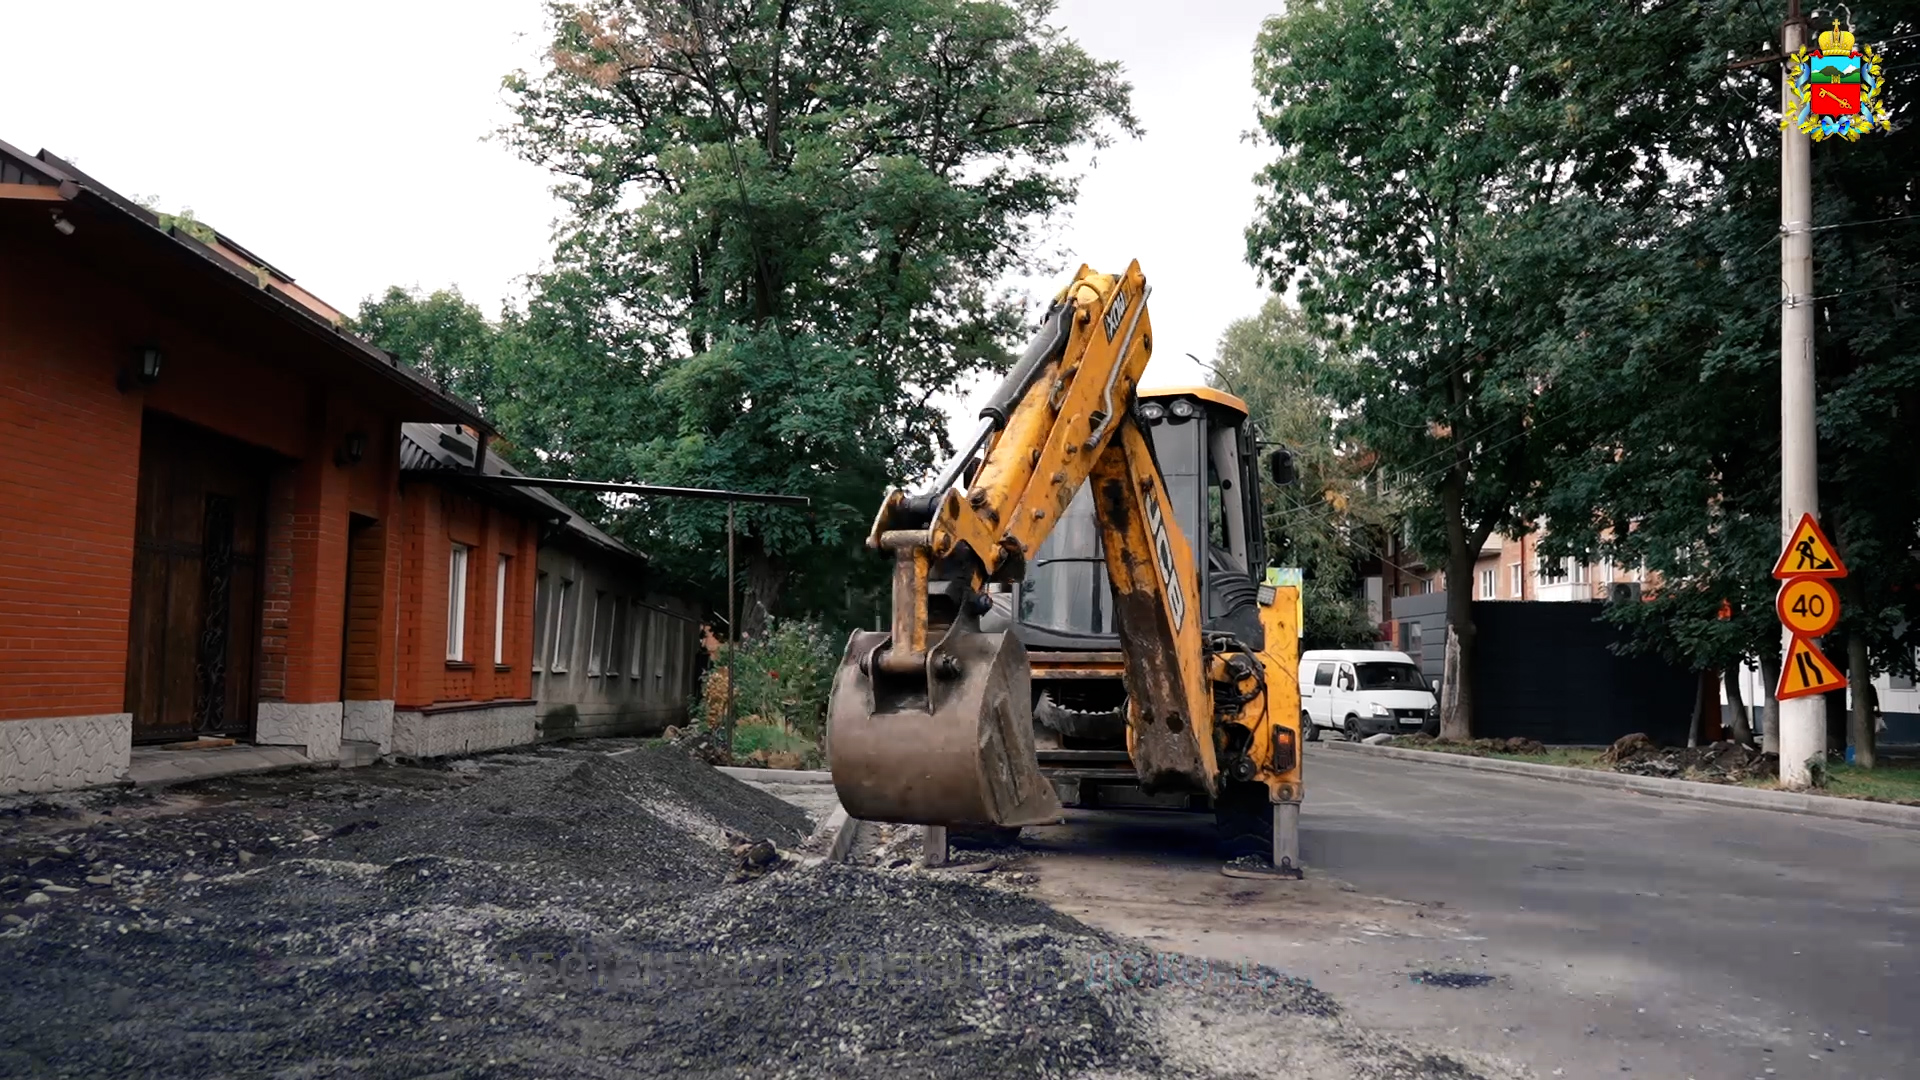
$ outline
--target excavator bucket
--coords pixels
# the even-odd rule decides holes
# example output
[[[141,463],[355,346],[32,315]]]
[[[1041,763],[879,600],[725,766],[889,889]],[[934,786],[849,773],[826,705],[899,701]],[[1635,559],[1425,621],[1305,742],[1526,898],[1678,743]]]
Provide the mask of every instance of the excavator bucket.
[[[886,632],[854,632],[835,680],[830,698],[828,743],[833,779],[842,805],[851,816],[862,820],[933,825],[1021,826],[1057,821],[1063,811],[1051,784],[1040,774],[1033,740],[1029,663],[1024,646],[1012,633],[984,633],[962,623],[927,653],[925,668],[905,674],[884,673],[880,659],[891,638]]]

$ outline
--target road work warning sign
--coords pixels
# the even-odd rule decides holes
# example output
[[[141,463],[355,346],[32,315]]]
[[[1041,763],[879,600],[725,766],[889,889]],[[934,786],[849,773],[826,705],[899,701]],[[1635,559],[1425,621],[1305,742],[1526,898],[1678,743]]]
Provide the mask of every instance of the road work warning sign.
[[[1792,637],[1774,697],[1779,701],[1845,689],[1848,680],[1817,646],[1816,640],[1836,626],[1840,613],[1839,596],[1828,579],[1845,577],[1848,571],[1835,548],[1811,514],[1804,514],[1785,546],[1773,570],[1773,576],[1784,581],[1776,599],[1776,615]]]
[[[1810,639],[1795,635],[1792,640],[1775,695],[1777,700],[1785,700],[1843,689],[1847,686],[1847,679]]]
[[[1805,514],[1782,553],[1773,570],[1772,576],[1777,579],[1804,577],[1831,578],[1846,577],[1847,570],[1834,548],[1811,514]]]

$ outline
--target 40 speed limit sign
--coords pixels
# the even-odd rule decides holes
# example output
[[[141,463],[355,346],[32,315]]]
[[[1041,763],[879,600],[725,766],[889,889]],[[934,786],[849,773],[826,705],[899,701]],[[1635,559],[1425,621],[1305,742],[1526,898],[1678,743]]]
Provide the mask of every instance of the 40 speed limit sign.
[[[1776,612],[1781,623],[1794,634],[1806,638],[1819,638],[1833,628],[1839,618],[1839,598],[1834,588],[1826,579],[1801,577],[1787,581],[1776,596]]]

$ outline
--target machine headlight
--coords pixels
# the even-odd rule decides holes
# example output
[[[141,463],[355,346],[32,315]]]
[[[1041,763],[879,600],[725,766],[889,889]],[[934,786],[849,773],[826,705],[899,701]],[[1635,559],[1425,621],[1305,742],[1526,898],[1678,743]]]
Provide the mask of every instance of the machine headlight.
[[[1165,407],[1157,403],[1144,403],[1139,408],[1139,414],[1142,420],[1149,422],[1160,421],[1166,414]]]
[[[1190,418],[1195,415],[1196,408],[1192,401],[1185,399],[1177,399],[1170,403],[1169,408],[1174,416],[1183,419]]]
[[[1391,710],[1387,707],[1377,703],[1371,704],[1371,715],[1378,717],[1391,716]]]

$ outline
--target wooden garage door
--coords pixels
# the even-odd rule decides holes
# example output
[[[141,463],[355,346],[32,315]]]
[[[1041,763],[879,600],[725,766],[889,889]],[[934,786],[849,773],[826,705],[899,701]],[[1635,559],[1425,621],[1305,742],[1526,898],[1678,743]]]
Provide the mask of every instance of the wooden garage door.
[[[263,453],[188,424],[151,412],[144,417],[137,509],[126,697],[136,741],[168,740],[208,734],[245,736],[251,732],[255,707],[254,663],[259,634],[261,534],[270,461]]]

